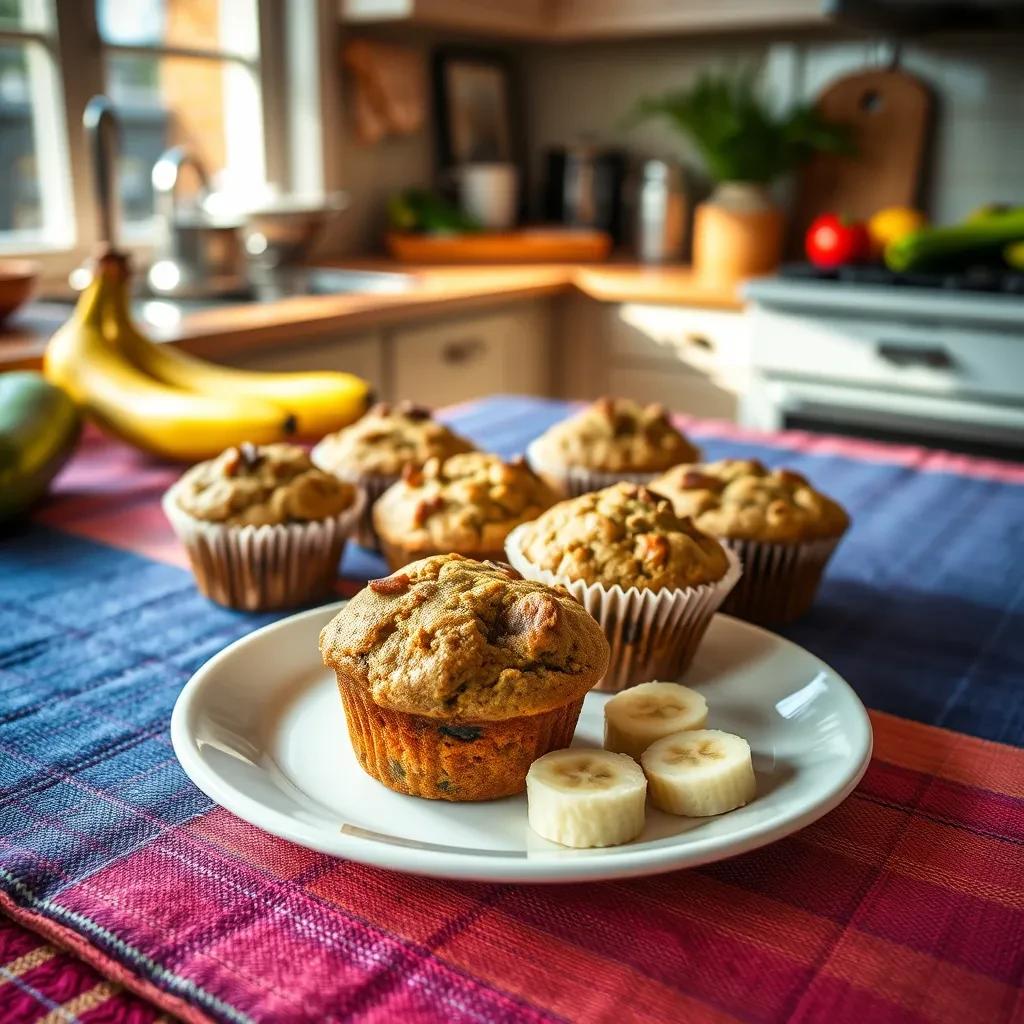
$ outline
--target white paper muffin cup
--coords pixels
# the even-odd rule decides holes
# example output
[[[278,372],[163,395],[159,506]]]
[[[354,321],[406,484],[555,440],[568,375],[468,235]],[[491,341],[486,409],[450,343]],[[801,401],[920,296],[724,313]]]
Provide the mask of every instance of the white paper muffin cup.
[[[602,627],[611,648],[609,670],[594,689],[604,692],[617,692],[648,680],[677,680],[689,665],[713,616],[741,577],[742,569],[738,556],[726,546],[725,551],[729,564],[725,575],[719,581],[688,588],[655,590],[587,583],[566,578],[534,566],[521,550],[524,525],[512,531],[505,546],[509,563],[526,578],[564,587],[577,598]]]
[[[186,550],[199,590],[214,602],[233,608],[252,611],[291,607],[308,603],[328,593],[337,573],[345,541],[357,524],[365,506],[365,495],[357,489],[354,504],[336,516],[308,523],[240,526],[206,522],[190,515],[178,506],[176,483],[163,495],[162,508]]]
[[[743,575],[724,603],[722,610],[743,619],[766,625],[781,625],[791,623],[807,612],[813,603],[827,563],[841,540],[840,536],[831,538],[795,543],[775,543],[741,539],[721,539],[722,543],[737,554],[743,566]]]
[[[611,486],[621,481],[646,485],[661,475],[663,471],[650,472],[602,471],[576,466],[568,466],[557,464],[544,457],[538,450],[538,438],[526,448],[526,460],[533,471],[553,488],[569,497],[574,497]]]
[[[317,444],[310,452],[311,461],[320,469],[358,487],[365,492],[366,500],[362,514],[352,537],[360,546],[373,551],[380,551],[380,544],[372,519],[373,505],[387,489],[401,478],[399,474],[379,474],[365,473],[338,467],[325,458],[321,444]]]

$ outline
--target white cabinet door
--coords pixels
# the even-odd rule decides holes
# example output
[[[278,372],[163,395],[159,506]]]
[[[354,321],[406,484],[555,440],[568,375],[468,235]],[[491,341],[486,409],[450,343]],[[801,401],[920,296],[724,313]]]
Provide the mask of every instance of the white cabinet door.
[[[673,412],[704,418],[714,418],[732,420],[738,419],[739,400],[735,392],[720,386],[707,376],[682,370],[655,369],[638,366],[634,367],[614,367],[610,370],[608,392],[618,397],[626,397],[642,403],[660,403]]]
[[[390,338],[392,397],[397,400],[409,399],[433,406],[451,404],[496,393],[549,394],[548,351],[549,311],[546,305],[532,303],[498,312],[443,321],[420,327],[397,328]]]
[[[314,371],[329,370],[350,372],[368,381],[379,397],[388,397],[385,367],[383,339],[375,333],[347,336],[338,336],[235,354],[231,360],[232,365],[248,369],[274,372],[279,371]]]

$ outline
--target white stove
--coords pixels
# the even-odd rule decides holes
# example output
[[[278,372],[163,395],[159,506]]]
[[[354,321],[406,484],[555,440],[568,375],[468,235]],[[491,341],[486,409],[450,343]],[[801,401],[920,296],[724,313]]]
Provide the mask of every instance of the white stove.
[[[743,291],[752,304],[751,335],[753,379],[741,413],[746,424],[766,429],[807,428],[904,441],[1024,460],[1024,295],[1008,291],[977,291],[912,283],[873,283],[799,275],[750,281]]]

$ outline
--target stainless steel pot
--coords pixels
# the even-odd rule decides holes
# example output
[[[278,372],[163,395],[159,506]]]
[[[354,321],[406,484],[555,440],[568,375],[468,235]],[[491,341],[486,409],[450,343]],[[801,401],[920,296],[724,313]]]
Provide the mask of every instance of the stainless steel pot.
[[[156,198],[156,210],[162,222],[163,237],[157,255],[147,274],[148,289],[157,294],[172,296],[204,297],[246,292],[248,288],[246,257],[240,233],[241,223],[238,219],[218,217],[204,209],[203,202],[210,195],[209,177],[196,155],[184,146],[176,146],[163,153],[153,167],[152,182]],[[187,205],[180,201],[179,188],[183,170],[190,166],[199,178],[200,190],[196,201]]]

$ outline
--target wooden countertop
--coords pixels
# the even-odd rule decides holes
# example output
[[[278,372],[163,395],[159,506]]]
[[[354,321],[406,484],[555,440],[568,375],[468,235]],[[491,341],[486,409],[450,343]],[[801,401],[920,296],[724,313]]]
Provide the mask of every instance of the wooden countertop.
[[[189,314],[159,335],[162,340],[173,342],[192,352],[212,358],[252,348],[270,348],[291,341],[314,338],[332,330],[348,332],[407,320],[575,291],[604,302],[634,302],[688,305],[736,311],[744,307],[736,287],[711,288],[698,282],[688,266],[650,267],[632,263],[612,263],[585,265],[439,266],[409,266],[382,261],[340,262],[335,266],[408,273],[415,279],[408,291],[386,294],[355,293],[336,295],[298,296],[271,302],[252,302],[221,306]],[[71,306],[37,301],[14,316],[0,333],[0,370],[38,366],[47,339],[69,314]]]

